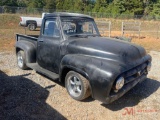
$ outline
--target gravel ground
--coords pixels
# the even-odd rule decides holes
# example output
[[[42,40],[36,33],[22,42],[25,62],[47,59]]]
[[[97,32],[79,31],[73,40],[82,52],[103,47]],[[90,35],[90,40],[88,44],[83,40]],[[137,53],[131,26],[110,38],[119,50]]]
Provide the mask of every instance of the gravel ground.
[[[147,79],[143,82],[137,85],[131,90],[122,97],[116,101],[108,105],[106,105],[96,100],[89,98],[85,101],[81,102],[76,101],[69,97],[66,90],[63,85],[58,82],[54,81],[43,76],[39,74],[32,70],[24,70],[26,71],[21,70],[17,67],[15,53],[13,52],[1,52],[0,55],[0,116],[0,120],[18,120],[16,119],[23,120],[33,120],[31,119],[40,120],[67,119],[71,119],[98,120],[96,119],[103,120],[117,120],[121,119],[126,120],[153,120],[151,119],[158,120],[160,117],[159,111],[160,109],[160,88],[159,90],[160,82],[160,71],[159,73],[160,65],[160,52],[151,51],[150,54],[153,59],[153,63],[152,61],[153,66],[149,74]]]

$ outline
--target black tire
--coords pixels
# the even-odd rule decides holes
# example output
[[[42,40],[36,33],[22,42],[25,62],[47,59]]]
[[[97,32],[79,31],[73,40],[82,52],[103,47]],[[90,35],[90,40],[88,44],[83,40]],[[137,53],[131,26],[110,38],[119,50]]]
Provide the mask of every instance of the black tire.
[[[17,63],[19,68],[23,70],[27,69],[28,67],[26,65],[26,61],[24,51],[20,50],[17,54]]]
[[[89,82],[88,80],[78,73],[73,71],[69,71],[71,72],[68,72],[65,78],[65,86],[69,95],[74,99],[80,101],[85,99],[91,95],[90,89]],[[74,85],[73,82],[74,82],[76,83]],[[78,81],[76,82],[74,81]],[[76,79],[75,78],[76,76]],[[80,84],[82,85],[79,85]]]
[[[36,24],[34,23],[30,23],[28,24],[28,28],[30,31],[34,31],[36,28]]]

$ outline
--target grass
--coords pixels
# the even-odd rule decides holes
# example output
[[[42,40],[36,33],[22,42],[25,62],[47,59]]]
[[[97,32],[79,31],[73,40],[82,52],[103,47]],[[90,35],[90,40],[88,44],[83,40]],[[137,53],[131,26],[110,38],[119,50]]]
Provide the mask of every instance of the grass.
[[[15,29],[19,28],[19,25],[18,25],[20,21],[20,16],[26,16],[28,15],[26,15],[14,14],[0,14],[0,22],[1,20],[0,25],[0,29]],[[29,15],[28,16],[32,16],[40,17],[42,16],[34,15]]]
[[[23,34],[25,34],[25,29],[23,28],[19,28],[15,29],[0,29],[0,51],[13,51],[14,50],[14,46],[16,41],[15,37],[16,35],[16,33]],[[39,33],[39,31],[30,31],[26,30],[26,33],[30,35],[33,34],[34,34],[38,35]]]
[[[9,14],[1,14],[0,17],[0,22],[1,20],[0,25],[0,29],[9,29],[7,28],[13,29],[18,28],[18,25],[20,20],[20,16],[19,15]]]
[[[1,14],[0,17],[0,51],[9,51],[14,50],[15,39],[15,35],[16,33],[25,34],[25,30],[24,28],[19,26],[18,24],[19,24],[20,15],[16,14]],[[132,40],[133,43],[143,46],[148,51],[154,50],[156,51],[160,51],[160,39],[156,39],[157,33],[153,34],[155,33],[147,32],[148,33],[143,32],[140,39],[135,37]],[[111,36],[121,36],[121,24],[122,20],[120,20],[110,19],[110,20],[112,23],[112,29]],[[155,31],[156,30],[158,25],[159,25],[159,22],[155,21],[140,21],[143,23],[143,27],[142,28],[147,31],[151,30]],[[26,34],[39,34],[39,31],[30,31],[26,30]],[[125,35],[128,37],[137,35],[132,33],[133,34],[129,34]],[[135,20],[131,20],[129,21],[133,21]],[[107,20],[106,18],[105,20]]]
[[[144,47],[148,52],[151,51],[160,51],[160,39],[153,38],[147,37],[146,38],[140,39],[135,39],[135,38],[131,41],[134,43]]]

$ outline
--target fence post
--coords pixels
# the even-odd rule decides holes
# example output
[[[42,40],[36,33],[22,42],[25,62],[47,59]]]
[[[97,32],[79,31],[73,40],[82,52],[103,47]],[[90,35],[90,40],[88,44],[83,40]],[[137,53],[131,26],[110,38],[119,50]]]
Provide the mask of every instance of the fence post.
[[[2,9],[3,13],[5,12],[4,7],[3,5]]]
[[[141,28],[141,23],[139,23],[139,38],[140,40],[140,36]]]
[[[26,27],[24,27],[25,33],[26,36]]]
[[[158,23],[157,30],[157,40],[159,37],[159,25]]]
[[[109,37],[111,37],[111,20],[109,23]]]
[[[121,27],[122,33],[122,38],[124,34],[124,22],[122,22],[122,29]]]

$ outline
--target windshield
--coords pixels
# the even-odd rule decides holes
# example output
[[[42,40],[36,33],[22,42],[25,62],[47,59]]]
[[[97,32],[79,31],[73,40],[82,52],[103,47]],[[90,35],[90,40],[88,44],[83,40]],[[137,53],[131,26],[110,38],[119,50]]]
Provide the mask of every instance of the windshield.
[[[62,27],[64,35],[69,36],[67,37],[71,36],[75,36],[86,35],[88,36],[89,35],[93,36],[92,35],[94,36],[99,35],[98,29],[97,28],[93,19],[81,17],[61,17],[61,19]]]

